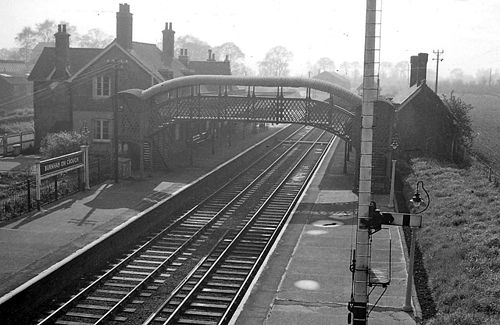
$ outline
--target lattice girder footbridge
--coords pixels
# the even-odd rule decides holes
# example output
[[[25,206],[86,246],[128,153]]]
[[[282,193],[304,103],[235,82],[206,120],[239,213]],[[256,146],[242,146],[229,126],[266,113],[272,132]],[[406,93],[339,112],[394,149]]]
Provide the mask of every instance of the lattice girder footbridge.
[[[309,125],[326,130],[346,140],[351,141],[356,110],[361,104],[361,97],[343,88],[328,82],[314,79],[283,77],[246,77],[211,75],[194,75],[169,80],[145,90],[131,89],[119,93],[118,127],[119,139],[123,141],[140,141],[175,120],[223,120],[278,123],[295,123]]]

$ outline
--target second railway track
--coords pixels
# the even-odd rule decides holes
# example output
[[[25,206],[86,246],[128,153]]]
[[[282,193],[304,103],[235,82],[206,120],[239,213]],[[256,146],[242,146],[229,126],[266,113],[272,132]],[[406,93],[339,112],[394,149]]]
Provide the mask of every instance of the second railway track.
[[[222,324],[227,322],[236,308],[312,174],[333,139],[333,135],[306,126],[300,129],[209,197],[181,215],[174,223],[154,234],[99,275],[90,283],[41,319],[38,324],[102,324],[106,323],[127,324]]]

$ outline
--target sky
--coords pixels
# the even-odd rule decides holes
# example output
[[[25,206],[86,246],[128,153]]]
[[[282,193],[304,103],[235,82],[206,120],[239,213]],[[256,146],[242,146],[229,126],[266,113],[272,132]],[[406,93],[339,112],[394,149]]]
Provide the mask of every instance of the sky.
[[[11,48],[16,46],[15,37],[25,26],[33,27],[48,18],[57,22],[66,21],[75,26],[81,35],[90,29],[98,28],[115,37],[116,15],[120,3],[128,3],[133,14],[133,41],[152,43],[161,42],[165,22],[172,22],[177,36],[192,35],[214,46],[233,41],[246,55],[246,62],[255,69],[257,62],[262,60],[268,50],[277,45],[284,46],[294,54],[291,64],[292,73],[303,76],[320,57],[330,57],[338,66],[345,61],[363,61],[365,17],[366,0],[191,0],[187,1],[173,0],[87,0],[83,1],[63,0],[0,0],[2,7],[0,11],[0,48]],[[444,50],[439,70],[445,77],[452,69],[459,68],[472,75],[479,69],[500,69],[500,0],[378,0],[382,7],[381,26],[381,60],[390,62],[409,61],[410,56],[422,52],[429,53],[429,68],[433,69],[435,64],[433,51]]]

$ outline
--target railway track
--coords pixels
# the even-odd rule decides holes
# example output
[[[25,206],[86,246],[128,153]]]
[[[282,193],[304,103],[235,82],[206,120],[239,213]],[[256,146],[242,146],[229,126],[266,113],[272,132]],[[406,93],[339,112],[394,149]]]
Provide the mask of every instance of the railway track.
[[[106,270],[91,283],[42,319],[38,324],[102,324],[106,323],[127,324],[218,324],[226,322],[232,314],[253,278],[319,160],[325,152],[332,138],[330,134],[311,128],[301,128],[259,160],[228,182],[223,187],[178,218],[175,222],[155,234]]]

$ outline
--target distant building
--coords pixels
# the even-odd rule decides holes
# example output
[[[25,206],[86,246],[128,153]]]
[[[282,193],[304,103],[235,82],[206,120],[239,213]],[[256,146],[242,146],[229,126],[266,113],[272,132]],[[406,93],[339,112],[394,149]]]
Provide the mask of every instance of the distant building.
[[[327,81],[336,85],[344,88],[348,90],[350,90],[351,86],[351,84],[349,80],[341,75],[335,72],[324,71],[313,77],[315,79],[324,80],[322,81]]]
[[[66,130],[81,130],[85,128],[90,131],[91,150],[110,153],[112,145],[113,123],[113,105],[112,96],[115,90],[120,91],[133,88],[146,89],[156,84],[170,79],[193,74],[231,74],[229,59],[217,62],[211,54],[208,61],[190,61],[186,48],[176,58],[174,54],[175,32],[172,27],[172,23],[167,23],[163,32],[163,41],[161,50],[154,44],[137,42],[133,41],[133,17],[128,4],[120,4],[116,17],[116,39],[104,48],[70,48],[69,36],[64,25],[59,25],[55,38],[55,47],[45,47],[28,78],[34,82],[35,134],[35,145],[38,147],[42,138],[48,133]],[[138,151],[136,143],[120,143],[120,149]],[[116,62],[122,62],[116,74],[115,73]],[[177,140],[184,143],[182,139]]]
[[[437,157],[451,158],[456,147],[455,143],[456,125],[454,116],[436,93],[426,85],[426,75],[428,55],[425,53],[419,53],[419,55],[411,57],[410,87],[403,92],[396,95],[391,101],[396,105],[395,118],[395,135],[399,143],[400,152],[404,153],[408,157],[425,155],[429,155]]]
[[[339,74],[334,72],[324,71],[313,77],[313,79],[316,79],[329,82],[346,89],[350,91],[350,81]],[[321,91],[311,90],[311,98],[317,100],[323,101],[326,100],[330,101],[333,100],[333,104],[342,105],[342,102],[336,102],[336,98],[332,98],[327,94]]]
[[[0,117],[16,109],[29,108],[33,108],[32,89],[31,82],[28,81],[27,76],[29,70],[24,61],[12,60],[0,60]]]

